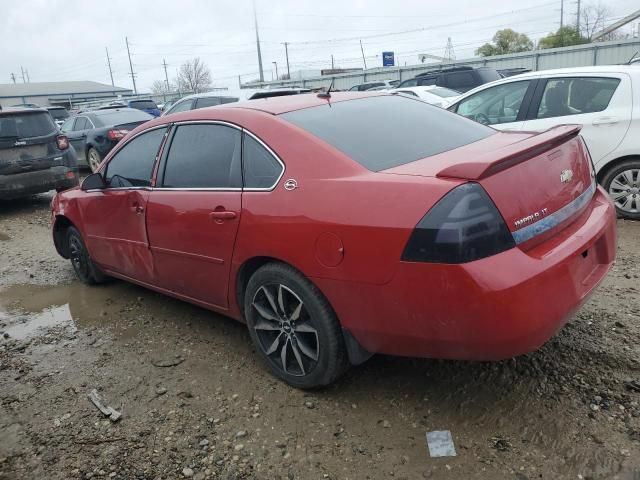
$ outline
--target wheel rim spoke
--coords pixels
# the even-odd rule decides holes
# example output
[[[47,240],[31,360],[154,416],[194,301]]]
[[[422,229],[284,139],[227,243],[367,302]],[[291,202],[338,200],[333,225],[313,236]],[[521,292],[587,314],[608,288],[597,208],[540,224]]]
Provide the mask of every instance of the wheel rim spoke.
[[[289,339],[288,337],[285,341],[283,346],[281,350],[281,357],[282,367],[285,373],[288,373],[287,366],[287,347],[289,343]]]
[[[279,321],[279,318],[275,315],[268,311],[266,308],[259,304],[253,301],[252,305],[264,319],[272,321]]]
[[[301,356],[295,341],[291,341],[291,348],[293,352],[300,369],[302,373],[302,376],[306,374],[302,360]]]
[[[270,355],[277,351],[278,345],[279,347],[280,340],[283,334],[282,331],[276,338],[271,345],[266,351],[265,354]]]
[[[283,286],[279,284],[278,289],[277,298],[278,300],[278,304],[280,308],[280,312],[286,317],[286,311],[284,306],[283,291]]]
[[[297,333],[312,333],[317,335],[317,330],[310,325],[306,323],[301,323],[303,324],[296,324],[293,328],[293,330]]]
[[[279,317],[279,315],[274,298],[271,292],[264,286],[262,286],[259,291],[262,291],[267,299],[268,302],[272,309],[272,311],[275,316],[275,317]]]
[[[613,179],[610,185],[610,190],[626,190],[627,186],[623,184],[616,178],[617,179]]]
[[[269,321],[260,321],[255,324],[254,328],[255,330],[272,331],[280,331],[281,327],[279,325],[275,325],[272,323],[267,322]]]
[[[317,348],[315,352],[310,346],[309,348],[309,346],[304,339],[300,337],[296,337],[297,343],[297,345],[302,353],[306,356],[310,358],[315,361],[319,360],[318,359]]]

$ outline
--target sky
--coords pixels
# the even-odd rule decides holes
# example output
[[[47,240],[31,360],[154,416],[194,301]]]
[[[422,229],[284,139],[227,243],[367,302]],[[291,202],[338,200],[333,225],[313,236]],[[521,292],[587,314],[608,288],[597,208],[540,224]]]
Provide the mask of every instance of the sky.
[[[243,83],[258,78],[258,70],[252,0],[108,0],[0,0],[0,83],[11,83],[11,72],[22,82],[21,67],[27,70],[31,82],[83,80],[111,83],[105,49],[109,50],[115,86],[133,88],[124,37],[128,37],[132,63],[139,93],[148,93],[153,82],[165,78],[163,64],[166,60],[169,79],[174,78],[180,65],[191,58],[200,57],[211,71],[214,85],[237,90],[239,75]],[[333,54],[335,67],[363,67],[360,39],[368,67],[381,66],[382,51],[395,51],[397,65],[418,64],[418,53],[443,56],[450,37],[456,59],[470,58],[477,47],[490,40],[497,29],[510,28],[526,34],[534,41],[559,28],[561,0],[530,0],[526,2],[507,2],[500,0],[450,0],[437,2],[428,0],[255,0],[261,44],[265,80],[271,80],[277,66],[280,75],[287,71],[283,41],[288,43],[290,71],[330,68]],[[609,24],[639,8],[636,0],[600,0],[610,11]],[[564,0],[564,24],[576,24],[576,0]],[[582,0],[582,5],[596,4],[597,0]]]

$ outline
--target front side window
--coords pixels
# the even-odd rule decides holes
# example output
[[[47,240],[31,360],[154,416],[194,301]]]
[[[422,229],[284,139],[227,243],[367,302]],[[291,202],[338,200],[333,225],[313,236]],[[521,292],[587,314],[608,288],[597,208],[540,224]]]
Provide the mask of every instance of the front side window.
[[[247,188],[262,188],[267,189],[273,187],[279,178],[283,170],[282,166],[271,153],[250,135],[245,134],[243,140],[243,152],[244,186]]]
[[[537,114],[537,118],[548,118],[571,115],[599,112],[607,108],[620,82],[617,78],[576,77],[578,78],[566,78],[548,79]]]
[[[174,135],[166,161],[162,186],[166,188],[238,188],[242,185],[241,162],[241,133],[238,129],[224,125],[212,124],[194,124],[192,125],[179,125]]]
[[[64,122],[62,126],[60,128],[61,132],[66,133],[72,131],[74,122],[75,122],[76,118],[74,117],[75,118],[70,118]]]
[[[88,125],[87,118],[85,117],[78,117],[74,126],[74,131],[79,131],[86,130],[90,127]]]
[[[171,107],[167,113],[167,114],[171,114],[186,111],[188,111],[192,109],[193,100],[184,100],[186,101],[176,103],[176,104]]]
[[[108,163],[104,175],[107,185],[112,188],[141,187],[147,187],[151,185],[151,179],[154,165],[166,128],[158,128],[137,136],[122,147]]]
[[[530,81],[527,80],[499,85],[483,90],[463,100],[458,104],[457,113],[486,125],[490,125],[513,122],[517,120],[526,92],[529,87]]]

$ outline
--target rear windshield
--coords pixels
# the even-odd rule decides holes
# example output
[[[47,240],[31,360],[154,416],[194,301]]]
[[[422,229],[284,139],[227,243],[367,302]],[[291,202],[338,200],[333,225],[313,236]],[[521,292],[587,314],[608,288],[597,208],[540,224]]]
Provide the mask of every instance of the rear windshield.
[[[454,90],[449,89],[444,87],[436,87],[429,90],[428,91],[428,92],[443,98],[455,97],[460,95],[460,93]]]
[[[60,109],[49,109],[49,112],[54,119],[59,120],[63,120],[69,117],[69,114],[67,110],[63,108],[58,108]]]
[[[0,139],[13,138],[25,138],[45,136],[54,133],[57,128],[51,116],[48,112],[33,112],[35,113],[13,114],[0,117]]]
[[[114,111],[104,110],[100,114],[96,114],[95,117],[102,126],[118,125],[136,122],[142,122],[155,118],[152,116],[144,112],[137,110],[112,110]]]
[[[150,100],[140,100],[136,101],[132,101],[130,102],[130,106],[131,108],[140,109],[156,109],[158,108],[154,101]]]
[[[371,171],[379,171],[405,164],[463,146],[485,138],[495,133],[495,130],[415,99],[401,96],[380,96],[340,102],[284,113],[281,117],[332,145]]]

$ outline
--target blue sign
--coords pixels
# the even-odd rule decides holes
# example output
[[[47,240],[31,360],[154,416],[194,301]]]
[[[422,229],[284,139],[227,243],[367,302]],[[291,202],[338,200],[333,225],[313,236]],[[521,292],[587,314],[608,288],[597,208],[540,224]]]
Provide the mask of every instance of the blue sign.
[[[393,66],[395,65],[394,58],[394,52],[384,52],[382,53],[383,63],[383,67]]]

